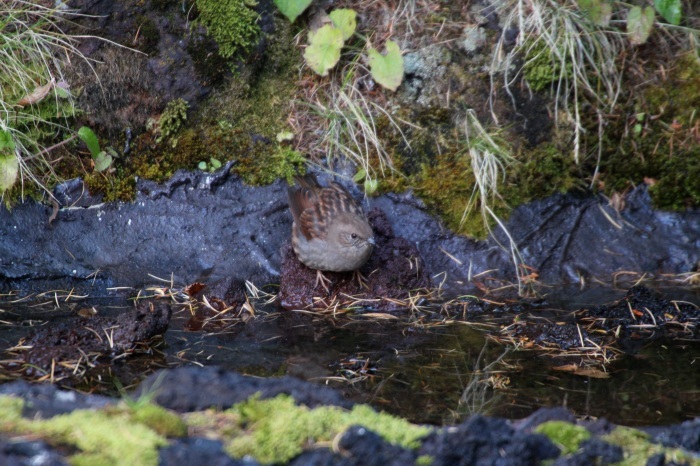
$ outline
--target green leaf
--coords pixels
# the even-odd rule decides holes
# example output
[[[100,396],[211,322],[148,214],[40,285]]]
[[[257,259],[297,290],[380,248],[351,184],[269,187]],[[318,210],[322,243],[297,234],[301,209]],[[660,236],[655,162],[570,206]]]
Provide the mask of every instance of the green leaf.
[[[198,167],[200,170],[205,171],[207,170],[207,163],[205,161],[201,161],[200,163],[199,161]]]
[[[299,15],[305,11],[308,7],[311,4],[312,0],[274,0],[275,5],[279,8],[283,15],[287,17],[289,21],[293,23]]]
[[[0,130],[0,152],[4,149],[9,149],[11,150],[15,148],[15,144],[10,131]]]
[[[109,168],[112,162],[112,156],[106,151],[101,151],[94,158],[95,165],[95,169],[97,172],[101,172]]]
[[[609,25],[612,14],[612,5],[602,0],[579,0],[578,2],[579,6],[584,13],[587,14],[591,21],[595,24],[601,27],[606,27]]]
[[[365,169],[364,168],[360,168],[354,176],[353,179],[354,182],[358,183],[365,179],[365,178],[367,174]]]
[[[672,25],[679,25],[681,19],[682,13],[681,8],[682,10],[681,0],[654,0],[654,6],[657,12]]]
[[[277,133],[276,137],[277,143],[281,143],[285,141],[290,141],[294,139],[294,133],[288,131],[285,131]]]
[[[369,179],[369,178],[365,180],[364,184],[365,192],[368,194],[372,194],[377,191],[379,185],[379,181],[375,179]]]
[[[351,37],[355,31],[357,24],[356,20],[357,14],[353,9],[337,9],[331,12],[329,16],[335,27],[341,30],[343,38],[345,41]]]
[[[627,31],[630,37],[630,42],[634,45],[640,45],[646,42],[652,30],[654,19],[654,9],[651,7],[647,7],[642,10],[640,6],[635,6],[630,8],[627,19]]]
[[[6,156],[0,155],[0,193],[4,192],[12,186],[16,181],[19,169],[18,161],[14,153]]]
[[[210,163],[211,165],[215,170],[221,168],[222,164],[218,159],[212,157],[211,159],[210,157]]]
[[[98,140],[95,134],[89,127],[83,126],[78,131],[78,136],[87,146],[91,153],[94,160],[101,152]]]
[[[307,63],[314,71],[322,76],[326,76],[329,70],[335,66],[340,58],[340,51],[344,43],[341,30],[331,25],[325,25],[317,30],[313,35],[310,35],[310,43],[304,53],[304,57]]]
[[[381,55],[376,49],[369,49],[368,51],[370,70],[372,76],[379,84],[388,89],[394,91],[398,88],[402,81],[404,72],[404,65],[402,56],[398,46],[395,42],[388,40],[385,45],[387,52],[385,56]]]

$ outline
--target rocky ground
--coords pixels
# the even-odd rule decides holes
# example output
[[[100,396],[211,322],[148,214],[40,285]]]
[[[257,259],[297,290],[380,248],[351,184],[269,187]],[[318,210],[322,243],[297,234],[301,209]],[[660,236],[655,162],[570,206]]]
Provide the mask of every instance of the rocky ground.
[[[372,415],[341,428],[330,443],[322,441],[324,431],[299,440],[288,455],[286,441],[280,437],[267,446],[287,458],[282,464],[307,465],[405,465],[409,464],[460,465],[490,464],[517,465],[555,464],[560,465],[614,464],[624,460],[629,464],[697,464],[700,453],[700,423],[693,421],[670,427],[636,430],[616,426],[604,420],[577,420],[566,409],[540,409],[527,418],[515,421],[474,416],[455,426],[438,428],[428,426],[411,447],[390,442],[372,430]],[[225,415],[238,405],[249,401],[254,394],[257,402],[279,399],[280,394],[289,395],[297,405],[309,407],[309,413],[333,406],[347,413],[354,407],[335,391],[289,377],[261,379],[210,368],[189,367],[164,371],[149,377],[132,397],[145,397],[188,426],[183,430],[160,431],[159,443],[141,447],[139,464],[152,464],[145,458],[154,458],[161,465],[191,464],[196,465],[252,465],[260,463],[252,456],[234,459],[229,455],[234,421],[249,436],[260,425],[241,423],[240,418],[231,417],[228,429]],[[0,402],[10,407],[9,400],[15,400],[20,408],[15,414],[3,408],[3,431],[0,435],[0,461],[4,464],[67,464],[97,447],[88,442],[96,442],[103,459],[115,454],[113,450],[134,448],[136,442],[117,427],[112,433],[99,432],[99,425],[87,426],[79,415],[87,410],[116,418],[125,401],[61,390],[51,385],[32,385],[19,381],[0,386]],[[157,430],[146,415],[137,415],[132,401],[132,410],[127,422]],[[220,419],[206,430],[194,414],[204,410],[207,417]],[[63,419],[72,419],[68,426],[62,427],[63,436],[50,435],[54,424]],[[285,433],[284,426],[267,426],[274,440],[277,430]],[[82,444],[75,435],[84,435],[90,439]],[[153,410],[152,417],[166,417],[161,411]],[[31,438],[19,434],[34,431]],[[338,426],[326,425],[325,429],[334,430]],[[267,458],[266,453],[257,452],[258,457]],[[268,416],[285,416],[271,411]]]

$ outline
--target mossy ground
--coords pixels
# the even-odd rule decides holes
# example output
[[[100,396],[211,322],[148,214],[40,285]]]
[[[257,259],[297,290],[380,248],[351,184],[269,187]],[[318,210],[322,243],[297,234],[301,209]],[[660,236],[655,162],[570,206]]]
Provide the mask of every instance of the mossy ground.
[[[0,431],[4,436],[21,435],[29,435],[41,438],[56,447],[69,447],[73,452],[70,456],[71,463],[77,465],[158,465],[158,448],[168,445],[166,436],[183,436],[186,432],[185,426],[178,416],[154,405],[144,404],[136,408],[120,405],[102,410],[80,410],[46,419],[25,419],[21,414],[24,402],[19,399],[3,395],[0,399]]]
[[[635,85],[636,89],[625,104],[624,109],[605,132],[603,138],[600,177],[605,192],[624,191],[634,185],[645,182],[650,185],[650,192],[656,206],[662,209],[676,210],[700,206],[700,121],[700,114],[697,110],[700,106],[700,60],[696,54],[684,54],[667,63],[657,58],[647,67],[663,70],[655,73],[642,73],[638,70],[630,70],[630,85]]]
[[[383,413],[379,413],[364,405],[358,405],[349,411],[333,406],[319,407],[312,409],[297,405],[289,395],[279,395],[274,398],[261,400],[257,396],[237,405],[218,416],[202,413],[193,415],[189,421],[199,429],[208,430],[218,425],[227,424],[226,451],[234,457],[239,458],[249,455],[263,463],[285,463],[312,445],[328,445],[338,435],[352,425],[362,425],[377,433],[390,443],[408,448],[416,448],[419,444],[419,440],[430,432],[430,428],[413,425],[402,419]]]
[[[277,21],[275,35],[267,38],[268,44],[266,54],[259,66],[247,74],[236,72],[217,88],[199,108],[188,111],[184,102],[178,99],[169,104],[152,131],[138,135],[132,145],[130,154],[116,161],[112,172],[108,174],[95,173],[89,170],[89,160],[69,171],[83,177],[90,191],[104,193],[106,200],[132,200],[135,194],[135,177],[161,182],[167,180],[179,169],[195,170],[200,162],[215,158],[223,163],[235,159],[234,171],[252,185],[268,184],[279,178],[291,179],[294,174],[304,170],[305,159],[285,142],[278,142],[277,134],[289,130],[286,120],[290,101],[293,97],[295,76],[300,58],[293,48],[291,26],[283,21]]]
[[[465,211],[474,194],[475,178],[462,126],[465,109],[474,109],[485,128],[502,134],[503,147],[515,161],[504,166],[505,174],[490,207],[504,219],[516,205],[553,194],[591,186],[611,196],[646,181],[656,206],[663,209],[681,209],[700,206],[700,96],[700,67],[697,52],[674,56],[673,51],[652,43],[637,49],[635,59],[627,59],[622,97],[614,115],[610,115],[599,140],[597,114],[584,101],[584,137],[580,163],[571,155],[572,137],[564,131],[551,131],[533,119],[522,125],[513,115],[534,105],[528,89],[515,89],[512,96],[499,89],[492,108],[486,105],[490,84],[485,58],[451,49],[448,62],[443,66],[445,86],[430,84],[437,95],[448,94],[446,101],[429,104],[401,98],[401,92],[387,96],[393,115],[411,124],[402,126],[411,149],[380,114],[376,126],[381,144],[392,158],[397,171],[380,181],[379,192],[411,188],[456,232],[482,238],[490,231],[481,215],[478,198],[467,216]],[[266,37],[267,47],[259,62],[244,67],[230,76],[230,63],[222,58],[225,43],[242,51],[258,36],[245,27],[237,38],[240,43],[215,35],[220,29],[217,7],[211,1],[197,0],[200,16],[219,43],[219,51],[212,53],[194,40],[189,50],[203,77],[218,84],[207,101],[188,111],[185,121],[180,110],[175,119],[161,116],[164,131],[137,135],[129,155],[117,158],[110,173],[94,173],[88,153],[75,160],[76,143],[56,152],[54,169],[63,177],[83,176],[91,191],[105,193],[105,200],[134,199],[136,177],[164,182],[178,169],[195,170],[200,162],[215,158],[222,162],[236,160],[233,170],[249,184],[266,184],[304,170],[305,158],[287,142],[278,142],[277,135],[291,129],[287,123],[291,101],[300,95],[297,83],[303,54],[293,45],[298,28],[277,16],[274,33]],[[523,59],[528,63],[523,76],[538,99],[549,102],[537,111],[554,115],[550,84],[561,74],[544,50],[532,49],[538,60]],[[439,11],[440,20],[425,18],[425,29],[462,21],[462,10],[446,8]],[[499,117],[501,127],[489,126],[491,111]],[[251,5],[235,0],[235,7],[253,13]],[[461,34],[461,28],[445,28],[446,33]],[[312,78],[303,81],[309,86],[324,81]],[[111,145],[120,148],[125,141],[116,140]]]
[[[219,439],[225,444],[225,449],[234,459],[249,455],[264,464],[284,464],[306,449],[317,447],[329,447],[334,439],[352,425],[360,425],[374,431],[390,443],[411,449],[419,447],[422,439],[434,430],[430,427],[414,425],[393,416],[377,412],[365,405],[356,405],[351,411],[329,405],[311,409],[296,404],[288,394],[262,400],[257,395],[224,411],[210,410],[179,415],[145,401],[120,403],[100,410],[80,410],[46,419],[29,419],[22,416],[23,400],[10,396],[0,396],[0,432],[4,438],[31,436],[45,441],[53,447],[70,452],[69,461],[77,465],[158,465],[158,449],[167,445],[170,439],[187,435]],[[700,466],[700,460],[683,450],[650,442],[649,435],[634,428],[616,427],[613,431],[599,439],[622,448],[624,455],[621,465],[643,464],[653,455],[664,454],[667,461]],[[536,432],[545,435],[561,448],[563,457],[576,454],[582,442],[593,435],[581,426],[561,421],[550,421],[537,426]],[[434,460],[428,456],[418,456],[416,464],[429,465]]]

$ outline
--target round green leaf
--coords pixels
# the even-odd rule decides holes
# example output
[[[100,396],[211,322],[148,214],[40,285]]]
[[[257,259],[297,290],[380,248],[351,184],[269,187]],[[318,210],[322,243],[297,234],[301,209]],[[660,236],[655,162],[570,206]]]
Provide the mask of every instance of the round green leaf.
[[[207,163],[204,161],[200,161],[198,165],[198,168],[203,171],[206,171],[207,167]]]
[[[357,24],[356,20],[357,14],[353,9],[337,9],[331,12],[329,16],[335,27],[341,30],[344,40],[348,39],[352,36],[356,29]]]
[[[211,159],[210,157],[210,163],[212,167],[212,168],[217,169],[221,168],[222,164],[218,159],[212,157]]]
[[[294,139],[294,133],[288,131],[285,131],[277,133],[276,138],[279,143],[287,141],[290,141]]]
[[[97,172],[101,172],[107,169],[111,165],[112,161],[112,156],[105,151],[101,151],[94,159],[95,165],[95,169]]]
[[[379,186],[379,181],[375,179],[369,179],[369,178],[365,180],[364,184],[365,192],[370,195],[376,192]]]
[[[578,3],[583,12],[585,12],[593,23],[601,27],[606,27],[609,25],[612,14],[612,5],[603,0],[579,0]]]
[[[640,45],[646,42],[652,30],[654,19],[654,10],[651,6],[643,9],[639,6],[635,6],[630,8],[627,19],[627,31],[630,37],[630,42],[634,45]]]
[[[7,155],[0,155],[0,194],[11,187],[16,181],[19,169],[18,160],[14,154]]]
[[[364,168],[360,168],[354,176],[353,179],[354,182],[358,183],[365,179],[365,178],[367,174]]]
[[[386,43],[387,54],[383,56],[375,49],[369,49],[368,53],[370,69],[371,74],[375,81],[384,87],[393,91],[397,89],[402,82],[404,71],[404,67],[403,58],[397,44],[389,39]]]
[[[0,150],[7,149],[11,150],[15,148],[15,144],[10,131],[0,130]]]
[[[289,21],[293,23],[299,15],[305,11],[310,4],[311,4],[312,0],[274,0],[275,5],[279,8],[283,15],[287,17]]]
[[[654,6],[659,14],[671,24],[675,25],[679,25],[680,23],[682,13],[681,12],[682,5],[681,4],[681,0],[654,0]]]
[[[341,30],[331,25],[325,25],[317,30],[314,34],[310,35],[310,43],[304,53],[304,57],[307,63],[314,71],[322,76],[326,76],[329,70],[335,66],[340,58],[340,52],[344,43]]]

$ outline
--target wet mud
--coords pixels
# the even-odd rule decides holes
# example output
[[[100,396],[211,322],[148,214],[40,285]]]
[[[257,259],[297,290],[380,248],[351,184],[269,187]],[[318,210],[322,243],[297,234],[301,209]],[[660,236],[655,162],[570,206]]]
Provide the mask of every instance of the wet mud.
[[[162,336],[168,328],[171,316],[171,307],[165,302],[142,302],[133,310],[114,316],[104,316],[74,317],[61,322],[53,322],[35,329],[8,351],[11,357],[3,362],[5,369],[17,376],[21,376],[31,380],[58,382],[63,386],[89,387],[104,376],[121,378],[122,383],[129,384],[140,381],[144,374],[132,372],[124,363],[125,359],[146,354],[153,354],[153,347],[162,341]]]
[[[328,292],[316,283],[316,271],[305,266],[298,260],[289,242],[282,246],[281,254],[282,258],[280,285],[278,299],[281,306],[286,309],[328,309],[336,306],[343,307],[352,306],[377,311],[394,311],[411,307],[407,302],[421,290],[427,295],[431,286],[431,280],[420,253],[416,247],[404,238],[396,237],[385,213],[376,208],[367,213],[368,220],[375,234],[376,244],[369,260],[360,270],[365,282],[362,286],[352,273],[325,272],[324,274],[330,281]]]

